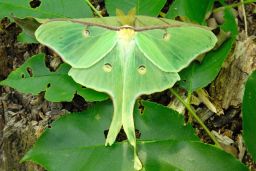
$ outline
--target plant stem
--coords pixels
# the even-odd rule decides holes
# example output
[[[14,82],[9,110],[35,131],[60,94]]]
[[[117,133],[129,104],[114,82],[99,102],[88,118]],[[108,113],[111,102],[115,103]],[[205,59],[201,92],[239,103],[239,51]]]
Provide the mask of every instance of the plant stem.
[[[187,109],[190,113],[195,119],[203,128],[209,136],[213,141],[218,148],[222,149],[221,145],[219,143],[215,137],[210,131],[207,127],[197,115],[195,112],[188,103],[185,102],[181,97],[175,90],[171,88],[170,90],[172,94],[176,96],[180,101]]]
[[[98,16],[102,18],[103,17],[99,11],[93,6],[89,0],[85,0],[85,1],[93,10]]]
[[[242,9],[244,21],[244,25],[245,29],[244,27],[245,31],[245,35],[247,39],[248,36],[248,33],[247,20],[245,9],[244,2],[243,4],[244,0],[241,0],[242,5]]]
[[[187,105],[189,105],[190,107],[192,94],[189,90],[187,98],[187,103],[186,101]],[[191,123],[192,123],[193,118],[191,114],[190,113],[189,111],[189,115],[188,122]],[[184,100],[184,102],[185,102],[185,101]]]
[[[241,0],[239,3],[236,3],[228,5],[214,9],[213,12],[217,12],[221,11],[225,9],[228,9],[233,8],[239,6],[243,4],[247,4],[251,3],[256,2],[256,0],[246,0],[242,2]]]

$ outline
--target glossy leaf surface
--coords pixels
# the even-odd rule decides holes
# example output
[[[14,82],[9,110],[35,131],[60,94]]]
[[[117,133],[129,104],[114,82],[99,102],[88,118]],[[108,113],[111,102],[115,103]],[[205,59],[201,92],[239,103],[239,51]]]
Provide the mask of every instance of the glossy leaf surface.
[[[14,88],[23,93],[30,93],[36,95],[43,91],[46,91],[45,96],[46,99],[53,102],[70,101],[73,99],[75,93],[77,93],[83,97],[88,101],[100,101],[105,100],[109,97],[105,94],[94,91],[90,89],[83,88],[78,84],[74,82],[70,76],[68,76],[68,72],[71,68],[67,64],[63,64],[58,68],[56,72],[51,72],[45,65],[45,57],[43,54],[39,54],[32,57],[23,64],[22,66],[11,73],[6,80],[0,82],[0,85],[10,86],[10,87]]]
[[[206,86],[213,81],[218,74],[221,68],[224,61],[227,57],[229,53],[231,50],[232,46],[236,39],[237,34],[238,34],[236,22],[234,17],[231,11],[227,10],[225,11],[224,20],[225,18],[224,23],[221,27],[224,31],[229,32],[231,33],[231,37],[227,40],[216,50],[214,50],[210,52],[206,55],[201,63],[197,62],[197,61],[192,63],[191,65],[180,72],[181,80],[182,80],[180,83],[182,87],[191,92],[204,87]]]
[[[0,18],[7,17],[17,17],[21,19],[26,17],[43,18],[80,18],[91,17],[94,15],[93,14],[87,3],[83,0],[77,0],[73,1],[67,0],[53,0],[55,1],[49,0],[36,1],[28,0],[0,0]],[[18,37],[18,41],[25,43],[37,43],[33,35],[34,33],[34,29],[32,29],[33,33],[31,35],[31,29],[27,27],[27,22],[29,21],[25,21],[26,23],[22,25],[18,24],[22,27],[23,30],[24,31],[20,33]],[[37,7],[32,4],[36,4],[37,2]]]
[[[177,17],[180,17],[186,21],[195,22],[199,24],[203,24],[205,23],[205,19],[207,15],[213,6],[214,0],[191,0],[175,0],[170,7],[169,11],[167,13],[166,17],[169,18],[173,19]]]
[[[108,130],[108,126],[111,121],[110,117],[113,111],[112,104],[104,102],[91,107],[86,112],[67,115],[54,122],[51,128],[46,130],[34,146],[26,155],[22,161],[30,160],[43,165],[48,171],[59,170],[66,171],[73,170],[102,171],[111,168],[111,171],[133,171],[133,149],[129,146],[127,142],[116,143],[109,147],[104,147],[104,130]],[[160,105],[149,102],[143,102],[145,112],[141,115],[135,115],[136,127],[140,129],[141,137],[138,142],[138,153],[144,167],[142,171],[170,171],[174,170],[201,171],[216,170],[229,171],[238,170],[242,171],[248,169],[231,155],[212,146],[198,142],[190,125],[185,126],[180,122],[185,119],[176,112]],[[169,129],[163,132],[158,130],[166,128],[171,125],[179,125],[175,130]],[[180,136],[185,132],[187,132],[185,137]]]
[[[92,13],[89,7],[85,1],[83,0],[69,1],[71,0],[44,0],[39,2],[41,2],[39,6],[40,7],[32,8],[30,4],[32,2],[28,0],[0,0],[0,18],[12,16],[18,17],[20,18],[27,17],[31,16],[39,18],[62,18],[60,17],[80,18],[91,17]]]
[[[13,17],[14,20],[17,25],[22,28],[23,32],[20,33],[17,38],[18,41],[26,43],[38,43],[36,39],[34,34],[36,30],[40,25],[40,23],[33,18],[28,17],[26,18],[20,19],[22,18]]]
[[[140,130],[141,136],[140,135],[140,140],[148,141],[155,140],[166,140],[170,139],[182,141],[200,141],[198,137],[196,136],[194,131],[190,124],[184,125],[184,119],[183,115],[171,109],[156,103],[145,101],[143,101],[142,104],[144,106],[143,113],[139,113],[135,111],[135,121],[136,129]]]
[[[256,160],[256,132],[255,134],[256,126],[256,80],[256,71],[254,71],[248,79],[246,84],[245,89],[242,106],[243,122],[243,136],[244,140],[249,152],[252,156],[255,162]]]
[[[135,7],[136,9],[136,14],[139,15],[155,16],[156,17],[158,16],[161,10],[164,6],[166,2],[165,0],[159,0],[155,1],[149,0],[114,0],[116,1],[110,0],[106,0],[105,2],[108,13],[112,16],[115,16],[116,14],[116,9],[119,9],[125,12],[126,13],[131,9]]]

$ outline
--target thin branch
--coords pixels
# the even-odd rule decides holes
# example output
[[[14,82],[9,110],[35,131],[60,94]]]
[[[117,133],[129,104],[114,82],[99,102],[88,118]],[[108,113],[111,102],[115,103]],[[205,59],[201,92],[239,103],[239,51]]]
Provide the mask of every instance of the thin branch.
[[[221,145],[219,143],[215,137],[210,131],[207,127],[197,115],[195,112],[188,103],[185,102],[181,97],[175,90],[171,88],[170,90],[172,94],[176,96],[180,101],[187,109],[190,113],[195,119],[203,128],[209,136],[213,141],[218,148],[222,149]]]
[[[102,18],[103,17],[99,11],[93,6],[89,0],[85,0],[85,1],[93,10],[98,16]]]
[[[242,2],[241,0],[241,2],[228,5],[217,8],[213,10],[214,13],[217,12],[221,11],[225,9],[228,9],[240,6],[240,5],[247,4],[251,3],[256,2],[256,0],[246,0]]]
[[[248,36],[248,30],[247,19],[245,10],[244,1],[245,0],[241,0],[242,5],[242,9],[244,20],[244,25],[245,29],[244,27],[245,31],[245,35],[247,39]]]

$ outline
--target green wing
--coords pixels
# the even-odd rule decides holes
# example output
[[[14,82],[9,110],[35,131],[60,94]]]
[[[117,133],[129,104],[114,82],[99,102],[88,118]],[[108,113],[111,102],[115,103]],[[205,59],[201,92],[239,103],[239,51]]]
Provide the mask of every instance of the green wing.
[[[135,47],[133,52],[128,56],[124,56],[120,55],[121,47],[116,46],[105,58],[96,64],[89,68],[82,69],[72,68],[69,73],[75,81],[81,84],[99,91],[108,93],[112,98],[115,110],[113,118],[106,143],[110,145],[114,143],[116,137],[122,125],[123,125],[124,129],[127,134],[129,141],[136,138],[129,138],[130,136],[134,137],[135,135],[133,129],[134,129],[133,122],[133,109],[135,102],[136,98],[143,94],[153,94],[151,93],[162,91],[172,86],[175,82],[179,80],[179,75],[176,73],[164,72],[155,66],[143,55],[139,49]],[[136,143],[133,141],[132,144]],[[123,59],[126,58],[126,61]]]
[[[115,141],[116,137],[122,127],[122,125],[130,143],[135,148],[135,168],[140,169],[141,165],[136,153],[136,141],[133,117],[133,112],[135,101],[141,94],[149,94],[161,91],[173,86],[175,82],[180,79],[177,72],[186,66],[198,55],[211,49],[215,45],[216,39],[214,35],[209,31],[201,28],[179,24],[179,27],[171,27],[167,28],[165,23],[177,23],[171,21],[151,19],[156,23],[152,26],[156,26],[158,22],[165,25],[162,29],[155,29],[149,30],[149,26],[144,30],[140,26],[140,31],[137,32],[130,28],[118,28],[121,30],[112,30],[105,27],[93,26],[93,23],[89,24],[74,23],[70,21],[55,21],[46,23],[39,27],[35,34],[38,41],[43,44],[48,46],[57,52],[62,58],[66,62],[72,66],[69,74],[74,80],[82,85],[99,91],[108,93],[112,98],[114,106],[114,111],[112,120],[106,141],[106,145],[112,145]],[[136,22],[144,23],[141,16]],[[100,22],[104,21],[101,17]],[[148,17],[146,21],[150,21]]]
[[[116,46],[108,55],[96,64],[89,68],[82,69],[72,68],[69,73],[69,74],[76,82],[99,91],[108,93],[112,98],[114,106],[114,113],[107,137],[106,145],[112,145],[114,142],[122,126],[127,136],[130,143],[134,148],[136,153],[136,141],[133,115],[133,111],[136,98],[143,94],[149,94],[161,91],[173,86],[174,83],[179,80],[179,75],[176,73],[164,72],[155,66],[143,55],[139,49],[135,47],[133,52],[128,56],[122,56],[120,47]],[[140,162],[135,152],[135,161],[136,168],[140,168]],[[125,57],[127,60],[123,61]]]
[[[116,36],[116,32],[100,27],[92,26],[88,26],[81,24],[72,22],[67,20],[68,21],[59,21],[49,22],[40,26],[36,31],[35,34],[36,37],[39,42],[49,47],[59,54],[65,62],[76,68],[87,68],[93,65],[102,59],[115,45],[117,40]]]
[[[217,41],[216,37],[214,35],[211,31],[199,27],[191,26],[183,26],[181,27],[172,27],[165,29],[157,29],[144,31],[137,34],[136,41],[139,48],[149,60],[162,70],[168,72],[177,72],[186,67],[191,61],[195,59],[198,55],[208,51],[213,48],[213,47]]]

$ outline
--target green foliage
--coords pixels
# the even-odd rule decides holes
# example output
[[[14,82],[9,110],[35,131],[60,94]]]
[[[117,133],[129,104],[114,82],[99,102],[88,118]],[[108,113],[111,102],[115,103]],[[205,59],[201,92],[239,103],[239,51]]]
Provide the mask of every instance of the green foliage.
[[[208,14],[212,8],[214,1],[215,0],[196,0],[198,1],[192,0],[175,0],[169,10],[166,16],[168,18],[174,19],[174,18],[178,16],[183,18],[186,20],[200,24],[204,24],[205,23],[205,19]]]
[[[98,103],[91,107],[86,112],[67,115],[54,122],[51,128],[46,130],[44,134],[39,139],[32,149],[24,156],[23,161],[31,160],[42,165],[49,170],[57,170],[68,171],[73,170],[102,171],[111,168],[111,171],[133,171],[133,151],[130,147],[127,142],[116,143],[110,148],[104,147],[104,131],[107,130],[108,126],[111,121],[110,117],[113,111],[112,105],[108,102]],[[138,142],[139,149],[138,153],[142,161],[144,166],[143,170],[148,171],[194,170],[206,171],[210,169],[215,170],[229,171],[238,170],[242,171],[248,169],[232,156],[212,146],[200,143],[194,133],[193,129],[189,124],[184,127],[184,120],[183,116],[172,110],[157,104],[149,102],[143,102],[144,108],[142,115],[135,114],[136,126],[141,131],[141,137]]]
[[[40,25],[40,23],[33,18],[27,18],[29,17],[22,19],[15,17],[13,17],[14,21],[22,28],[23,32],[20,33],[17,38],[18,41],[26,43],[38,43],[38,42],[35,37],[34,33],[36,30]]]
[[[67,0],[45,0],[41,1],[41,2],[40,6],[36,8],[32,8],[30,5],[31,1],[25,0],[0,0],[0,18],[7,17],[16,17],[20,18],[31,17],[44,19],[53,18],[79,18],[92,17],[93,15],[92,11],[91,10],[84,0],[77,0],[73,1]],[[25,43],[37,43],[37,42],[34,38],[34,37],[29,28],[25,27],[25,29],[22,24],[18,23],[22,28],[24,31],[18,36],[18,40]],[[33,31],[35,31],[34,28],[33,26]]]
[[[181,80],[180,85],[186,89],[187,91],[192,92],[200,88],[202,88],[206,86],[213,81],[218,74],[224,61],[227,57],[230,51],[238,33],[235,19],[231,11],[227,10],[225,12],[224,19],[224,23],[221,27],[224,31],[229,32],[231,33],[231,37],[225,42],[216,50],[214,50],[210,52],[206,55],[201,63],[200,63],[196,61],[192,63],[189,67],[180,72],[181,78]]]
[[[139,140],[148,141],[157,141],[155,140],[162,141],[172,139],[172,140],[183,141],[200,141],[198,137],[196,136],[194,131],[190,124],[186,124],[184,127],[184,116],[173,110],[169,108],[163,106],[159,104],[146,101],[142,101],[142,104],[144,108],[142,115],[135,107],[135,121],[136,129],[140,130],[141,135]]]
[[[0,18],[13,16],[21,18],[28,17],[30,16],[36,18],[79,18],[92,17],[92,13],[89,7],[84,0],[78,0],[74,1],[66,0],[42,0],[40,6],[36,8],[32,8],[30,5],[30,1],[26,0],[0,0]]]
[[[161,10],[164,6],[166,1],[164,0],[153,1],[151,0],[114,0],[116,1],[110,0],[106,0],[105,2],[108,13],[112,16],[115,16],[116,14],[116,9],[120,9],[126,13],[128,13],[129,10],[135,7],[136,7],[136,14],[138,15],[157,16],[160,14]]]
[[[24,32],[22,32],[18,35],[17,39],[19,42],[28,43],[39,43],[35,40],[37,39],[34,39],[34,36],[30,36],[30,35]]]
[[[256,71],[254,71],[248,79],[246,84],[245,89],[243,100],[242,108],[243,124],[243,136],[244,140],[249,152],[252,156],[255,162],[256,160],[256,133],[255,135],[256,126],[255,121],[256,123],[256,108],[255,110],[256,102]]]
[[[14,88],[23,93],[30,93],[36,95],[45,90],[45,98],[48,100],[53,102],[70,101],[73,99],[75,93],[77,93],[85,99],[89,101],[98,101],[105,100],[109,97],[106,95],[89,89],[83,88],[78,84],[73,81],[71,77],[67,74],[71,67],[66,64],[63,64],[58,68],[56,72],[51,72],[45,65],[45,59],[44,54],[40,54],[32,57],[23,64],[22,66],[11,73],[6,80],[0,82],[0,85],[10,86],[10,87]]]

